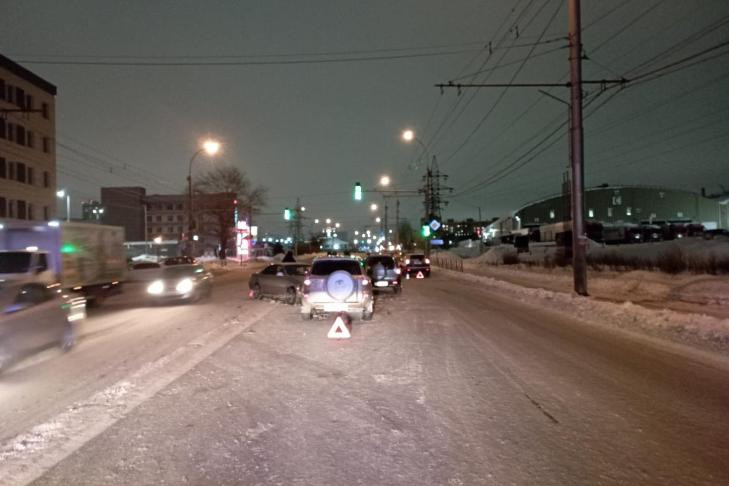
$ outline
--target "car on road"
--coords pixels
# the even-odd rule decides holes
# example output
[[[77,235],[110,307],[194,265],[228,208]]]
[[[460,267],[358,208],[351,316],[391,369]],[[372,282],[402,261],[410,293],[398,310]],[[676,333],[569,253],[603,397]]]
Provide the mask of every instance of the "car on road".
[[[64,293],[58,284],[20,283],[0,282],[0,372],[19,360],[36,352],[52,346],[58,346],[64,350],[70,349],[75,343],[75,323],[86,316],[86,300],[81,295]]]
[[[403,272],[410,277],[421,275],[424,277],[430,277],[431,269],[430,259],[423,254],[408,254],[403,261]]]
[[[364,271],[363,266],[357,259],[350,257],[325,257],[314,259],[302,289],[300,314],[303,320],[309,320],[316,314],[322,314],[343,312],[355,317],[359,317],[363,320],[371,320],[374,310],[374,303],[371,283]]]
[[[401,276],[402,270],[393,256],[387,255],[370,255],[365,261],[365,272],[371,281],[374,290],[391,288],[395,294],[400,293],[402,288],[401,283]]]
[[[250,298],[259,299],[265,296],[282,299],[287,303],[293,305],[297,303],[302,288],[307,275],[307,271],[309,267],[307,264],[290,262],[292,263],[275,263],[271,264],[259,272],[252,274],[249,280]]]
[[[196,264],[197,260],[193,257],[187,256],[176,256],[165,258],[162,262],[163,265],[168,266],[186,264]]]
[[[200,264],[180,264],[176,265],[158,268],[141,269],[137,272],[128,272],[135,275],[137,284],[141,284],[144,288],[148,299],[155,303],[175,301],[195,301],[203,297],[208,297],[212,294],[213,275]]]

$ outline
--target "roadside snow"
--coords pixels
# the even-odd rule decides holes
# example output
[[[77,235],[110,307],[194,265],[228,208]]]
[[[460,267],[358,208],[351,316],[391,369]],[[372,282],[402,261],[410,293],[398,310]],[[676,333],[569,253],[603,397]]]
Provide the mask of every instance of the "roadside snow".
[[[695,344],[706,344],[725,351],[729,350],[729,318],[718,318],[702,314],[689,314],[666,309],[654,309],[635,304],[629,300],[621,303],[610,302],[578,296],[572,293],[560,292],[537,288],[526,287],[490,277],[441,269],[440,271],[476,283],[521,299],[530,303],[538,302],[546,307],[561,311],[568,309],[573,316],[594,324],[608,324],[615,327],[631,331],[639,330],[647,334],[667,338],[679,342]]]

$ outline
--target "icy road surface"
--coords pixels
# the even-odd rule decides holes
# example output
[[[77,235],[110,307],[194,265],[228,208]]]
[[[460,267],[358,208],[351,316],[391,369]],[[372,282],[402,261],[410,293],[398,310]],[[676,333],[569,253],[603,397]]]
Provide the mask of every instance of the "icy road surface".
[[[244,280],[233,275],[217,286],[214,301],[193,306],[108,311],[103,318],[112,324],[71,353],[20,370],[3,383],[0,480],[44,484],[156,484],[449,485],[508,484],[726,484],[729,473],[729,367],[725,356],[700,352],[573,320],[568,309],[562,314],[479,288],[476,283],[436,273],[432,279],[407,281],[402,297],[380,296],[374,321],[354,324],[351,340],[326,340],[329,321],[300,322],[295,308],[266,302],[240,301]]]

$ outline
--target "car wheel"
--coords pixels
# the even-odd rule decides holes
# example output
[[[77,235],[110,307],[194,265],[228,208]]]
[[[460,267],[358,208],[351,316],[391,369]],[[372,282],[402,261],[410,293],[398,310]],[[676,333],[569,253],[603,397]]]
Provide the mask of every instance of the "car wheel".
[[[296,289],[294,288],[288,288],[286,292],[286,296],[285,300],[287,304],[291,305],[295,305],[297,301],[297,296]]]
[[[400,284],[399,284],[394,287],[393,288],[394,294],[400,294],[402,290],[402,288]]]
[[[252,292],[251,297],[252,299],[257,300],[261,299],[262,297],[261,289],[259,284],[254,284],[252,288],[251,289]]]
[[[368,321],[372,320],[373,316],[373,312],[371,311],[364,310],[362,313],[362,320],[364,321]]]

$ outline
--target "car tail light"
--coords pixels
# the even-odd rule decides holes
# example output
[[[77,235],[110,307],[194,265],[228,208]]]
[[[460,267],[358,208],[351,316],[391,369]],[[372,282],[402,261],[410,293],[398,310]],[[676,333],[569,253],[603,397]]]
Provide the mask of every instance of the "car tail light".
[[[409,265],[410,263],[410,259],[406,259],[405,262],[406,265]]]
[[[362,284],[363,286],[367,286],[369,284],[369,280],[367,279],[362,279]]]
[[[425,258],[425,264],[430,264],[430,260],[429,258]]]
[[[395,268],[395,273],[398,275],[400,275],[402,271],[400,268]]]
[[[307,287],[311,285],[311,280],[307,278],[308,279],[305,279],[303,283],[305,284],[303,285]]]
[[[310,279],[306,278],[303,283],[303,285],[301,289],[302,294],[309,294],[311,283],[312,283]]]

